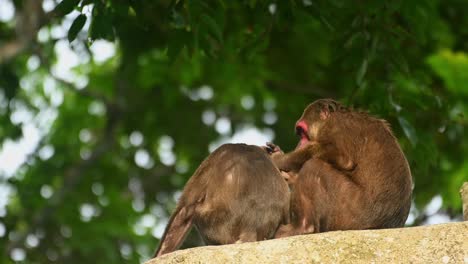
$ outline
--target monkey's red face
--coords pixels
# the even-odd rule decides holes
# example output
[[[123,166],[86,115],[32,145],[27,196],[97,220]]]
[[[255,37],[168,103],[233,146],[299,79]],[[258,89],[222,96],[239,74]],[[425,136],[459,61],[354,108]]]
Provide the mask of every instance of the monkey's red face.
[[[307,124],[304,120],[299,120],[296,124],[296,133],[300,138],[300,140],[296,148],[299,148],[305,145],[310,141],[309,133],[309,128]]]

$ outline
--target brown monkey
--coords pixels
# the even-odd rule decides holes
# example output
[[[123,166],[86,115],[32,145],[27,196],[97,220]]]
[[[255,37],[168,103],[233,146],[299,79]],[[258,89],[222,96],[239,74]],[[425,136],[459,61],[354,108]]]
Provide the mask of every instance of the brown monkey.
[[[262,240],[272,238],[280,225],[289,223],[289,189],[287,184],[265,150],[259,147],[242,144],[227,144],[220,147],[205,159],[187,183],[181,197],[165,231],[155,257],[171,252],[177,249],[183,241],[192,224],[197,228],[206,244],[217,245]]]
[[[268,147],[273,159],[280,170],[286,172],[291,189],[291,224],[281,226],[276,235],[280,237],[315,232],[322,232],[336,230],[390,228],[403,226],[408,215],[411,203],[412,181],[409,165],[387,122],[364,113],[351,110],[330,99],[320,99],[308,106],[296,125],[296,131],[300,138],[299,144],[294,151],[285,154],[272,144]]]

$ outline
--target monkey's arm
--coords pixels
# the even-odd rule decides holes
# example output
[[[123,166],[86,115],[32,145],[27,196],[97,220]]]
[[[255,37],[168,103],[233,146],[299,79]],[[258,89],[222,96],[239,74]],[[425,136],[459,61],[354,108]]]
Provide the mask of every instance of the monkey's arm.
[[[344,171],[349,171],[353,170],[356,166],[356,164],[349,155],[347,155],[338,149],[335,144],[331,143],[322,143],[313,150],[313,157],[323,160],[329,163],[339,170]]]
[[[305,146],[285,154],[277,152],[272,154],[272,159],[275,164],[281,171],[290,172],[298,172],[306,161],[313,157],[313,153],[317,151],[319,145],[312,143]]]
[[[290,172],[298,172],[306,161],[312,158],[317,158],[325,161],[331,164],[335,167],[340,170],[347,171],[353,170],[356,165],[351,158],[346,155],[338,150],[334,144],[329,143],[325,143],[311,142],[305,146],[286,154],[280,152],[276,152],[272,154],[272,158],[275,164],[281,171]]]

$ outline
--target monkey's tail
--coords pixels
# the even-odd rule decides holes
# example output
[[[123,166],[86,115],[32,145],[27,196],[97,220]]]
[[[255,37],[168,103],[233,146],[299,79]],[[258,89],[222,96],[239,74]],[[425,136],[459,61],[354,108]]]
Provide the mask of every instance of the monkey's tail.
[[[194,212],[195,210],[195,205],[190,205],[188,206],[182,206],[175,211],[171,217],[164,233],[162,237],[158,248],[154,256],[154,257],[158,257],[164,254],[172,252],[178,249],[182,243],[186,236],[192,225]]]

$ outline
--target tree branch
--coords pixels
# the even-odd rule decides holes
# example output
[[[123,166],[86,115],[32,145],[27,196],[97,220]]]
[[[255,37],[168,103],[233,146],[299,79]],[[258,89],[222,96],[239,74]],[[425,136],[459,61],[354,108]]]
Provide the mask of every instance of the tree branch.
[[[110,150],[115,140],[115,131],[118,125],[119,116],[116,116],[116,111],[108,111],[109,115],[107,119],[107,123],[103,134],[91,153],[90,157],[87,159],[83,159],[78,162],[67,169],[64,175],[64,182],[61,188],[53,194],[53,195],[49,200],[47,205],[36,213],[30,226],[24,233],[20,234],[17,240],[10,242],[7,250],[9,251],[22,244],[27,235],[32,232],[38,227],[46,223],[50,216],[52,216],[59,205],[64,201],[66,196],[75,188],[84,174],[85,171],[91,167],[96,162],[107,152]]]
[[[9,252],[14,248],[22,245],[27,235],[46,223],[60,205],[66,200],[66,196],[73,191],[85,174],[84,172],[90,168],[94,164],[111,149],[115,142],[115,137],[116,131],[122,118],[122,109],[120,109],[118,103],[107,103],[106,108],[107,117],[105,127],[101,136],[91,153],[90,157],[86,159],[81,159],[76,163],[65,170],[64,179],[63,184],[60,189],[56,191],[48,201],[48,204],[37,212],[33,218],[32,222],[26,231],[20,233],[15,241],[10,241],[6,249]],[[115,101],[124,100],[123,95],[124,87],[121,86],[127,83],[119,79],[116,84],[121,92],[119,92]],[[116,73],[117,78],[124,78],[121,74]],[[119,69],[121,71],[123,67]]]
[[[112,104],[108,98],[102,94],[98,93],[94,91],[90,90],[89,86],[82,89],[77,89],[75,85],[72,83],[59,77],[52,74],[51,68],[52,66],[49,59],[45,56],[44,56],[42,51],[40,48],[36,49],[35,50],[35,54],[39,57],[41,62],[48,70],[52,78],[64,86],[64,87],[73,92],[89,98],[97,100],[102,102],[108,107],[112,105]]]
[[[16,38],[8,41],[0,47],[0,65],[12,59],[32,46],[36,43],[36,37],[39,30],[45,25],[51,22],[58,15],[53,11],[44,14],[42,7],[42,0],[24,0],[22,6],[22,10],[16,10],[15,18],[16,22],[15,26]]]
[[[281,82],[269,80],[267,80],[266,83],[267,87],[271,89],[277,90],[281,90],[287,92],[292,92],[304,94],[308,95],[312,95],[322,97],[330,97],[334,98],[336,96],[336,92],[330,89],[326,89],[322,88],[312,85],[304,85],[302,86],[285,82]]]
[[[101,94],[93,91],[88,88],[90,87],[86,87],[82,89],[77,89],[74,84],[51,74],[51,75],[57,82],[61,83],[64,87],[73,92],[89,98],[97,100],[102,102],[106,105],[109,106],[112,104],[108,98]]]

